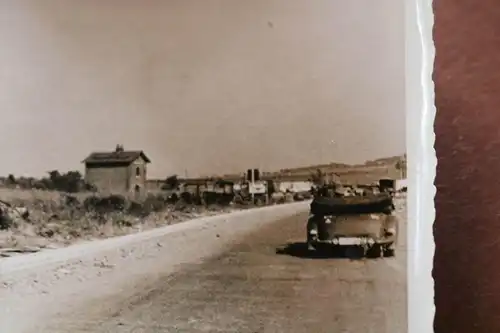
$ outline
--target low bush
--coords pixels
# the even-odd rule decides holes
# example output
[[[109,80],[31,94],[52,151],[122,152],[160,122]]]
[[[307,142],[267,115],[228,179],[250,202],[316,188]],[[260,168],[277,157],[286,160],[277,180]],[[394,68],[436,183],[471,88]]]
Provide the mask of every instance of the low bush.
[[[104,213],[108,213],[120,211],[125,211],[127,201],[125,197],[121,195],[111,195],[102,197],[95,195],[86,198],[84,202],[84,208],[88,211],[93,212]]]

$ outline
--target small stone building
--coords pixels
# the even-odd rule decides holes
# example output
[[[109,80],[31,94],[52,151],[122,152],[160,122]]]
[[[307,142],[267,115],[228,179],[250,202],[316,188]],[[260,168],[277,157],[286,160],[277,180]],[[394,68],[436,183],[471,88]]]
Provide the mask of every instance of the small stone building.
[[[131,192],[140,193],[144,191],[146,187],[147,171],[147,166],[151,161],[143,151],[125,151],[122,145],[118,145],[114,151],[106,152],[92,152],[83,162],[85,165],[85,180],[96,187],[98,191],[103,192],[120,193]]]

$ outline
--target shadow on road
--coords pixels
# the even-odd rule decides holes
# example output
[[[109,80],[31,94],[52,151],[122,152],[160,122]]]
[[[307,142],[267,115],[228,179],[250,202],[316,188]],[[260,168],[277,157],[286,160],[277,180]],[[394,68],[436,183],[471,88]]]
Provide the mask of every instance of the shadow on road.
[[[346,248],[333,250],[332,248],[327,248],[319,250],[321,251],[315,250],[317,251],[308,250],[306,243],[302,242],[295,242],[293,243],[289,243],[282,247],[276,249],[276,254],[282,255],[286,255],[299,258],[308,259],[339,259],[360,260],[364,258],[363,254],[355,248]]]

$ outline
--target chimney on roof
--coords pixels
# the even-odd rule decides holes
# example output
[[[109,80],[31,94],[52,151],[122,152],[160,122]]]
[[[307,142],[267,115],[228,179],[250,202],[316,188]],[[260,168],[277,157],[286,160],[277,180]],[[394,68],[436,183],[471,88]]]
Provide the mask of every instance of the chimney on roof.
[[[117,144],[115,150],[115,152],[120,153],[118,152],[123,152],[124,150],[123,145]]]

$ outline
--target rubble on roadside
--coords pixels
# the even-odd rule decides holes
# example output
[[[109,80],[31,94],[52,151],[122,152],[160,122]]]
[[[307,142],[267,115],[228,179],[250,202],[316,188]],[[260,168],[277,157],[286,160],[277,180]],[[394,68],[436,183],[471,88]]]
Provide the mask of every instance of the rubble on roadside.
[[[24,207],[17,207],[13,206],[9,203],[2,200],[0,200],[0,230],[8,229],[14,227],[18,224],[20,220],[25,220],[29,218],[29,214],[28,210]]]

